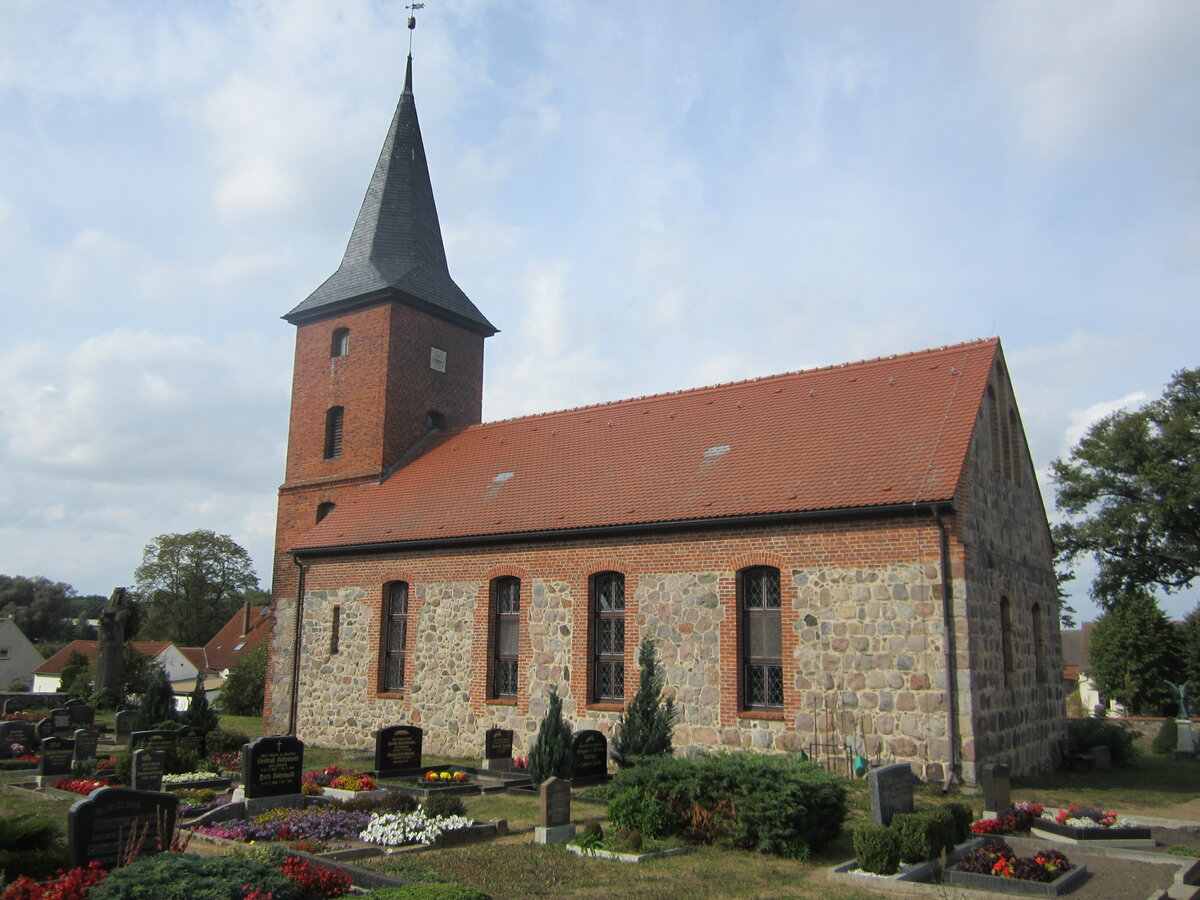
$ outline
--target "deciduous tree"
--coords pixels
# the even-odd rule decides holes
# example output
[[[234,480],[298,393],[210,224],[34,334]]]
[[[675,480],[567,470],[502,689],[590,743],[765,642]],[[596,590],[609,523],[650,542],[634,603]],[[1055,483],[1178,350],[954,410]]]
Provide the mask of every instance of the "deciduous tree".
[[[57,641],[73,636],[74,627],[69,620],[73,617],[73,606],[74,588],[65,583],[53,582],[46,578],[0,575],[0,618],[11,617],[30,641],[40,644]]]
[[[1099,566],[1091,595],[1106,610],[1124,596],[1134,596],[1144,588],[1160,587],[1169,592],[1188,586],[1200,572],[1200,368],[1177,372],[1161,398],[1136,411],[1117,411],[1093,425],[1067,458],[1052,463],[1058,507],[1068,518],[1053,530],[1061,569],[1068,569],[1078,557],[1092,555]]]
[[[261,715],[264,701],[268,644],[266,640],[238,656],[236,667],[223,684],[217,699],[217,705],[221,712],[229,715],[252,716]]]
[[[245,591],[259,587],[249,554],[228,535],[219,535],[207,529],[188,533],[159,535],[145,548],[142,563],[135,572],[136,589],[144,606],[144,617],[138,636],[143,639],[171,640],[182,646],[202,646],[220,629],[240,605]]]
[[[1183,662],[1180,652],[1179,635],[1151,595],[1143,590],[1119,597],[1096,623],[1090,638],[1088,673],[1103,696],[1121,704],[1131,711],[1159,715],[1170,694],[1166,681],[1182,681]]]

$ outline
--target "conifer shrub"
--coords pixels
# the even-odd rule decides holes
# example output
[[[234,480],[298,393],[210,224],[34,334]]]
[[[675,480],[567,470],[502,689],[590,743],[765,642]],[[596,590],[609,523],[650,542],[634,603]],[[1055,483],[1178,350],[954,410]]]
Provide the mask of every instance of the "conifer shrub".
[[[142,697],[133,726],[133,731],[150,730],[160,723],[165,722],[171,723],[171,727],[178,727],[179,715],[175,708],[174,695],[165,671],[161,667],[156,665],[149,674],[147,688]]]
[[[1168,716],[1163,722],[1153,740],[1151,746],[1151,751],[1157,755],[1170,755],[1177,749],[1178,735],[1178,729],[1176,719],[1172,716]]]
[[[195,685],[189,697],[188,709],[181,715],[181,724],[197,726],[208,732],[218,727],[219,719],[216,713],[209,704],[204,686],[202,675],[197,674]]]
[[[113,870],[102,883],[90,891],[88,900],[243,900],[247,893],[245,886],[257,888],[263,896],[269,893],[276,900],[302,900],[304,895],[301,886],[285,877],[278,869],[264,862],[248,858],[228,856],[200,856],[184,853],[166,852],[151,856],[144,856],[127,866]]]
[[[15,815],[0,817],[0,869],[14,879],[19,875],[41,879],[67,866],[67,850],[57,822],[28,813],[20,813]]]
[[[896,833],[886,826],[873,822],[858,824],[853,830],[851,836],[853,850],[859,868],[870,873],[887,876],[894,874],[898,871],[900,860],[899,842]]]
[[[529,773],[534,785],[539,786],[550,777],[569,778],[573,777],[573,760],[571,752],[571,732],[562,717],[562,702],[555,687],[550,693],[547,711],[540,724],[535,742],[529,757]]]
[[[647,789],[641,786],[624,789],[609,802],[608,815],[615,825],[634,830],[647,837],[654,838],[663,837],[677,830],[679,823],[671,808]]]
[[[611,757],[622,768],[632,766],[639,757],[668,754],[672,752],[672,735],[677,716],[672,700],[662,698],[665,677],[659,666],[653,642],[649,636],[644,636],[639,646],[638,659],[640,674],[638,690],[628,708],[620,714],[611,745]]]

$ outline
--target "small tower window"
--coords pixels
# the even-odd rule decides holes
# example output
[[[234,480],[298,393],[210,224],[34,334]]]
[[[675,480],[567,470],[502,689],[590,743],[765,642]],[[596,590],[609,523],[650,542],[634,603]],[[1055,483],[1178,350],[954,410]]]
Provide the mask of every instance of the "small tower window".
[[[335,503],[327,501],[319,504],[317,507],[316,516],[316,522],[319,523],[335,508]]]
[[[335,459],[340,457],[342,452],[343,436],[344,408],[340,406],[335,406],[327,410],[324,451],[324,459]]]
[[[337,328],[332,334],[330,355],[333,357],[343,357],[348,355],[349,349],[349,328]]]
[[[426,412],[425,423],[427,429],[435,430],[441,430],[445,428],[445,415],[435,410],[431,410]]]

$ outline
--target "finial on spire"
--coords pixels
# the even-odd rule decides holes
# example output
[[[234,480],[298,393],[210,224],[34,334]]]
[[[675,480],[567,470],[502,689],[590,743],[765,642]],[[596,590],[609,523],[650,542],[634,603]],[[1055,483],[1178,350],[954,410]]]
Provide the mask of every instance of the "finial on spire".
[[[407,26],[410,31],[410,39],[409,54],[411,58],[412,46],[412,33],[416,27],[416,21],[415,12],[424,8],[425,4],[422,2],[414,2],[405,6],[406,9],[410,10],[410,14],[407,21]]]

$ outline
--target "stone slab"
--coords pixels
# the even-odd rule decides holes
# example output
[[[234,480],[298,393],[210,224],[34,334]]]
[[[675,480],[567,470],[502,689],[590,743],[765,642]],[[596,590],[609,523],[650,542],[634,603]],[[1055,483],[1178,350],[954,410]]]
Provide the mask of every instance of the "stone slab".
[[[576,823],[567,823],[567,824],[550,827],[535,826],[534,833],[534,843],[543,845],[550,844],[567,844],[576,837]]]

